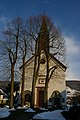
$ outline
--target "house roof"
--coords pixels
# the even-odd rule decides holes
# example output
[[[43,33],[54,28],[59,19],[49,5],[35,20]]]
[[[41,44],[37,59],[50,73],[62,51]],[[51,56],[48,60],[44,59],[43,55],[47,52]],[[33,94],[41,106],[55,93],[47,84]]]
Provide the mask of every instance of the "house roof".
[[[11,81],[5,80],[6,81],[2,80],[0,82],[0,90],[1,88],[4,92],[5,91],[8,84],[12,82]],[[19,85],[20,82],[18,81],[13,81]]]
[[[80,80],[67,80],[66,82],[66,86],[67,86],[73,89],[78,90],[80,91]]]
[[[2,89],[0,89],[0,95],[4,95],[4,93]]]
[[[52,59],[58,63],[58,65],[59,65],[66,70],[67,67],[56,58],[51,54],[49,52],[48,54]],[[27,66],[34,60],[34,56],[33,56],[25,62],[25,66],[26,64]],[[23,65],[21,65],[20,68],[21,69]]]

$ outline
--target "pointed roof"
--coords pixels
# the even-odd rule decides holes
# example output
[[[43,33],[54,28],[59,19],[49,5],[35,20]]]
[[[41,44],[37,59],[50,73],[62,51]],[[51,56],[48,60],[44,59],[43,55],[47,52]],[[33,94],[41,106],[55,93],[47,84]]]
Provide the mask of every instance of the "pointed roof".
[[[38,36],[38,51],[44,50],[45,51],[49,52],[49,33],[47,27],[45,14],[44,16],[43,14],[42,19],[42,24],[40,30],[40,32]]]
[[[46,20],[45,16],[42,16],[42,24],[40,30],[40,32],[46,32],[47,30]]]

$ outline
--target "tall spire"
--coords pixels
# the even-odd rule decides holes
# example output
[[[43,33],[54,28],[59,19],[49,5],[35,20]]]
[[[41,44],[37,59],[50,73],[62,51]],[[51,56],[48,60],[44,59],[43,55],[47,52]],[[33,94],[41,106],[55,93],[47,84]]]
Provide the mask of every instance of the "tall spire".
[[[40,30],[40,32],[38,38],[38,49],[39,51],[43,50],[49,52],[49,33],[47,27],[45,14],[44,16],[43,14],[42,19],[42,24]]]

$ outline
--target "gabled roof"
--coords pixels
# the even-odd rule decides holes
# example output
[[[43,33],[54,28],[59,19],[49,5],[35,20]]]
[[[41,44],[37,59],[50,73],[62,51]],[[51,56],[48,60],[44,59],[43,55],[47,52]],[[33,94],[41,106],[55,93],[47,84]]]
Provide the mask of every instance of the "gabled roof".
[[[49,53],[48,53],[51,58],[55,60],[58,64],[66,70],[68,68],[66,66],[55,57],[51,54]]]
[[[51,58],[53,60],[57,62],[59,66],[60,66],[66,70],[67,67],[56,58],[51,54],[49,52],[48,54]],[[26,67],[27,66],[32,62],[34,61],[34,56],[33,56],[25,62]],[[21,68],[19,69],[21,69],[23,65],[19,67]]]
[[[25,63],[25,65],[29,66],[28,65],[33,61],[31,60],[35,60],[33,59],[34,57],[33,55],[32,57],[28,59]],[[20,70],[23,66],[22,64],[20,67]]]

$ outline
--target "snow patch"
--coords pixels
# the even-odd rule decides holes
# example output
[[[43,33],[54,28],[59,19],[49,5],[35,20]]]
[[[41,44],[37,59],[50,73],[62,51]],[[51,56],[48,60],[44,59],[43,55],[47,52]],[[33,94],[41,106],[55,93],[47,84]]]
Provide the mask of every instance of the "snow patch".
[[[10,114],[9,109],[7,108],[0,108],[0,118],[4,118],[9,116]]]
[[[29,108],[28,107],[26,111],[25,109],[25,112],[35,112],[33,109]]]
[[[36,115],[32,118],[35,119],[41,119],[54,120],[65,120],[65,119],[62,115],[62,113],[61,115],[62,110],[57,110],[49,112],[44,112]]]
[[[45,110],[45,111],[49,109],[44,108],[40,108],[40,110]]]
[[[27,107],[25,106],[22,107],[18,106],[17,109],[27,109]]]
[[[77,95],[75,94],[80,94],[80,91],[73,89],[71,89],[71,88],[67,86],[66,89],[67,94],[65,95],[68,97],[72,97]]]
[[[8,111],[15,111],[15,108],[12,108]]]

